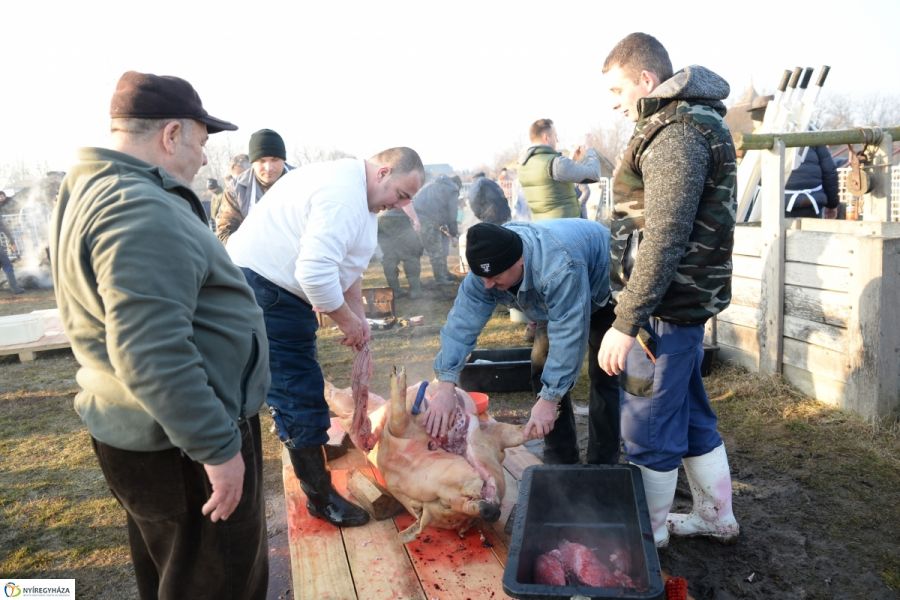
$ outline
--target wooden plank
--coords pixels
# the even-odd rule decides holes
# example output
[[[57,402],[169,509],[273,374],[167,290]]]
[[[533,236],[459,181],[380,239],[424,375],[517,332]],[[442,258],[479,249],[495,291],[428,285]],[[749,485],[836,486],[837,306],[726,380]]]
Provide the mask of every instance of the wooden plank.
[[[751,307],[738,304],[731,304],[728,308],[717,316],[718,323],[725,322],[741,325],[746,327],[750,327],[755,329],[758,325],[760,316],[760,312],[757,306]]]
[[[849,345],[846,329],[818,322],[811,321],[792,316],[786,314],[785,318],[784,335],[789,338],[823,347],[836,352],[846,353]]]
[[[790,230],[786,232],[785,245],[785,256],[787,260],[797,262],[806,262],[835,267],[848,268],[852,259],[855,243],[852,236],[847,236],[829,233],[811,231],[803,230]]]
[[[328,523],[310,515],[306,507],[306,498],[293,471],[286,448],[282,456],[284,485],[294,593],[295,600],[356,600],[357,597],[340,530]]]
[[[848,409],[848,395],[851,384],[834,380],[827,376],[812,373],[807,370],[785,363],[783,374],[786,381],[808,396],[828,405],[843,409]]]
[[[518,446],[506,449],[506,457],[503,464],[504,468],[517,480],[521,480],[523,471],[529,466],[543,464],[540,460],[523,446]]]
[[[760,257],[761,235],[760,237],[761,229],[756,225],[738,224],[735,229],[733,255],[742,255],[756,257]]]
[[[804,287],[842,292],[848,292],[850,285],[850,271],[845,268],[798,262],[788,262],[785,266],[785,284],[794,285]]]
[[[803,223],[802,230],[810,232],[822,232],[830,234],[841,234],[851,236],[900,237],[900,223],[885,221],[855,221],[820,219],[805,219]]]
[[[850,296],[856,303],[847,322],[849,344],[848,349],[853,375],[845,406],[868,419],[895,415],[900,404],[900,362],[898,358],[900,334],[900,251],[900,238],[859,237],[857,241]]]
[[[733,255],[732,259],[733,267],[733,273],[738,274],[743,277],[759,280],[762,276],[764,262],[758,257],[738,255]]]
[[[804,369],[817,375],[825,376],[842,381],[847,381],[851,371],[849,358],[845,353],[837,352],[815,345],[788,338],[784,338],[784,362],[798,368]]]
[[[342,529],[343,541],[358,598],[369,600],[392,600],[396,598],[415,600],[427,600],[413,565],[404,546],[400,541],[397,528],[392,519],[380,521],[372,520],[365,526]],[[344,494],[350,471],[346,470],[332,471],[336,489]],[[374,477],[371,467],[363,467],[369,476]]]
[[[750,307],[758,308],[760,304],[761,289],[761,282],[758,278],[754,279],[737,275],[732,277],[732,305],[737,304]]]
[[[785,285],[784,290],[784,314],[815,322],[823,323],[838,327],[846,328],[851,307],[851,299],[849,294],[824,290],[818,290],[790,285]]]
[[[35,341],[25,343],[0,346],[0,356],[14,354],[22,355],[23,354],[30,354],[32,355],[36,352],[64,348],[69,348],[71,344],[67,336],[63,333],[56,333],[51,335],[45,335]]]
[[[752,372],[758,371],[758,357],[754,354],[739,348],[719,344],[718,360],[733,363],[746,369]]]
[[[753,369],[755,372],[758,368],[759,344],[756,329],[733,324],[726,322],[720,321],[718,328],[718,341],[720,348],[727,346],[741,350],[756,358]]]
[[[381,520],[393,517],[400,513],[404,508],[381,484],[376,482],[375,478],[370,469],[355,469],[350,472],[347,488],[353,499],[362,507],[376,520]]]
[[[415,567],[424,591],[428,597],[449,600],[500,598],[509,598],[502,590],[503,567],[491,550],[484,545],[477,529],[470,530],[461,539],[456,531],[432,527],[428,527],[419,537],[406,545],[411,560]],[[409,514],[403,514],[394,519],[398,529],[403,530],[415,521]]]

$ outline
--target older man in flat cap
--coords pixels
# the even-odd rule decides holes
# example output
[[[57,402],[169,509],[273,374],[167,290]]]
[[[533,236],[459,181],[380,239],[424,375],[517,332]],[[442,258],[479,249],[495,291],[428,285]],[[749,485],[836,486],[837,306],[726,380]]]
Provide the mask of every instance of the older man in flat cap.
[[[467,230],[466,256],[470,271],[460,286],[454,305],[440,334],[441,348],[433,363],[439,389],[430,402],[425,419],[430,435],[437,437],[445,435],[456,408],[455,386],[468,355],[474,349],[477,338],[498,304],[516,308],[534,321],[547,321],[549,344],[532,351],[532,386],[536,399],[524,431],[528,437],[545,437],[544,460],[550,463],[580,463],[570,392],[582,368],[586,349],[590,345],[592,357],[614,317],[609,301],[609,231],[601,224],[581,219],[554,219],[536,223],[476,224]],[[618,384],[616,378],[606,375],[593,360],[589,362],[589,437],[585,460],[591,464],[614,464],[618,462],[619,440]]]
[[[111,147],[80,149],[79,160],[63,181],[51,225],[51,251],[56,297],[64,326],[80,366],[75,407],[91,434],[93,447],[110,490],[126,511],[131,552],[140,598],[266,598],[268,574],[259,411],[269,385],[268,350],[262,314],[245,279],[206,224],[203,209],[190,184],[199,168],[208,162],[203,148],[210,134],[238,127],[209,115],[193,87],[185,79],[129,71],[121,77],[111,100]]]

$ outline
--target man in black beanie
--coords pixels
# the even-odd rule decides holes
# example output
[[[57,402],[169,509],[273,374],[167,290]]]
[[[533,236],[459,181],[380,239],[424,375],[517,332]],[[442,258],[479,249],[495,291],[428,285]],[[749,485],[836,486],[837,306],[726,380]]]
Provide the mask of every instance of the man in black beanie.
[[[588,345],[593,357],[614,316],[609,300],[609,230],[601,224],[583,219],[556,219],[537,223],[477,224],[467,230],[466,256],[470,271],[460,286],[454,305],[441,332],[441,348],[434,361],[438,389],[425,414],[426,427],[431,435],[437,437],[445,435],[457,406],[454,388],[468,356],[475,346],[477,338],[499,304],[519,309],[531,320],[548,322],[548,345],[532,350],[532,386],[536,400],[525,428],[526,437],[545,437],[544,461],[550,463],[578,463],[580,459],[571,400],[569,394],[579,375]],[[587,462],[591,464],[614,464],[618,462],[619,439],[618,378],[606,375],[592,359],[589,363],[590,388]]]
[[[261,129],[251,135],[248,152],[251,168],[243,172],[235,181],[233,189],[226,189],[216,221],[216,234],[223,243],[238,229],[245,218],[268,190],[279,178],[293,168],[286,163],[286,148],[283,138],[276,132],[270,129]]]

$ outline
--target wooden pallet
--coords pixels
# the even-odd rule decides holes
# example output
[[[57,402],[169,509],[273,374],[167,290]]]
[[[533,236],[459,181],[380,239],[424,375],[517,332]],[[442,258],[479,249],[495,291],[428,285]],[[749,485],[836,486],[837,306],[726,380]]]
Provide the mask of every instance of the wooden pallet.
[[[44,335],[37,340],[25,343],[9,345],[0,345],[0,356],[17,354],[21,362],[34,361],[38,352],[71,347],[70,342],[61,325],[58,313],[54,308],[49,310],[33,311],[41,316],[44,326]]]
[[[502,577],[507,558],[509,539],[503,530],[518,496],[518,483],[525,468],[541,462],[522,446],[508,449],[504,469],[506,487],[499,522],[470,530],[462,539],[454,531],[428,527],[413,543],[401,544],[398,533],[412,523],[412,517],[406,512],[392,519],[373,521],[362,527],[339,529],[309,515],[306,506],[306,498],[293,472],[287,452],[283,452],[283,471],[292,571],[294,599],[381,600],[410,599],[415,600],[481,598],[509,598],[502,590]],[[378,476],[360,451],[353,449],[347,455],[329,464],[335,488],[346,496],[348,479],[354,469],[368,470]]]

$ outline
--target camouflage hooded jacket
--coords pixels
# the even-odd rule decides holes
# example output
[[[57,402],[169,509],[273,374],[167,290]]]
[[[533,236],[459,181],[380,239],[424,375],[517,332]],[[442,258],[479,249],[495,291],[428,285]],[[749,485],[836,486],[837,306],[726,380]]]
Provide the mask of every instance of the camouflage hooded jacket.
[[[736,161],[732,138],[724,122],[725,107],[721,100],[727,97],[730,87],[720,76],[700,66],[688,66],[638,102],[639,120],[614,178],[615,207],[611,224],[611,285],[617,302],[615,328],[633,337],[652,315],[680,325],[701,324],[728,306],[731,298],[732,251],[735,222]]]

